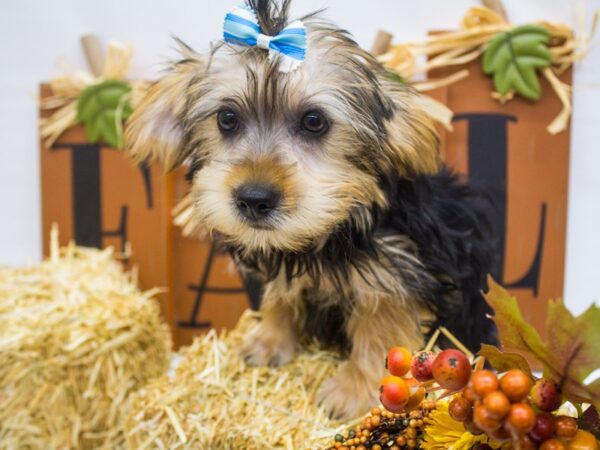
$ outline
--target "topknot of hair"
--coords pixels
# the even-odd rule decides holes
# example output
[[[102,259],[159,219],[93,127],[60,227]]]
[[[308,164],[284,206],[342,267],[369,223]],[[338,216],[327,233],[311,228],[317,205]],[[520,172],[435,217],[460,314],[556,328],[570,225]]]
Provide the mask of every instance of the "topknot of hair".
[[[260,27],[263,33],[272,36],[276,35],[284,29],[288,22],[289,9],[291,0],[246,0],[246,4],[253,9],[256,14]]]

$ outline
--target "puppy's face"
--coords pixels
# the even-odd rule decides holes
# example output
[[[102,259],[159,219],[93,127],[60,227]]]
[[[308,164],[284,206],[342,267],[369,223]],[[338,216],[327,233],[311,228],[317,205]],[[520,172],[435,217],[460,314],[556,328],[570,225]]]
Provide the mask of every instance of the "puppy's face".
[[[313,18],[306,22],[309,39],[306,61],[292,73],[280,73],[278,58],[270,60],[265,50],[221,44],[205,59],[183,47],[183,60],[174,64],[170,73],[153,86],[130,120],[126,136],[130,152],[140,159],[154,158],[171,168],[187,160],[191,165],[194,220],[200,230],[217,232],[230,242],[250,251],[300,251],[310,245],[319,245],[342,221],[353,220],[366,227],[371,216],[366,212],[374,205],[384,208],[388,201],[382,188],[390,174],[412,175],[435,170],[437,166],[436,139],[435,132],[418,96],[406,87],[392,80],[370,55],[363,51],[343,32]]]

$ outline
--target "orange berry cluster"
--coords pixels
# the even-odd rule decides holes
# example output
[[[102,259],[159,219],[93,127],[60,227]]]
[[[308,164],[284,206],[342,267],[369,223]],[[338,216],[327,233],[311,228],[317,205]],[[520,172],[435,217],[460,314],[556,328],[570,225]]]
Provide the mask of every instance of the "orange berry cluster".
[[[424,399],[427,392],[427,388],[432,386],[434,381],[442,388],[452,392],[460,390],[465,387],[469,380],[471,373],[471,364],[464,353],[453,349],[445,350],[436,355],[432,352],[419,352],[413,355],[404,347],[393,347],[388,353],[386,360],[386,367],[390,374],[383,379],[380,385],[380,400],[383,406],[389,411],[395,413],[410,411],[418,407]],[[409,371],[412,377],[408,376]]]
[[[562,405],[562,397],[559,386],[547,378],[535,381],[521,370],[510,370],[499,379],[495,372],[483,369],[483,360],[479,361],[474,371],[468,357],[460,350],[448,349],[436,354],[430,351],[424,351],[413,354],[404,347],[393,347],[387,354],[385,364],[389,374],[380,383],[380,400],[385,409],[374,408],[364,422],[348,432],[337,435],[330,449],[349,450],[380,450],[388,448],[392,450],[418,448],[422,439],[424,420],[436,406],[436,401],[425,398],[429,392],[443,390],[442,397],[456,394],[449,405],[449,413],[453,419],[463,423],[466,429],[474,434],[485,434],[496,442],[512,442],[514,448],[522,450],[600,450],[598,443],[592,434],[579,429],[574,418],[552,414]],[[478,450],[491,449],[487,444],[476,444]]]
[[[467,385],[459,396],[455,397],[449,405],[449,413],[452,418],[463,423],[466,429],[475,435],[485,433],[493,440],[499,442],[512,441],[513,447],[525,450],[598,450],[596,439],[589,440],[589,444],[582,444],[590,437],[589,433],[579,430],[575,419],[565,416],[556,416],[551,413],[558,409],[562,402],[559,386],[546,378],[535,382],[522,370],[509,370],[499,380],[495,372],[488,370],[479,370],[472,373]]]

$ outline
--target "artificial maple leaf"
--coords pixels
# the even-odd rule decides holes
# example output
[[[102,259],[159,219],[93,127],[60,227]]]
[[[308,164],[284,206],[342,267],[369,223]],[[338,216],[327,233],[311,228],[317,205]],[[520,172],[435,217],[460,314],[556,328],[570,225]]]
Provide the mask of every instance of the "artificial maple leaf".
[[[532,376],[531,369],[526,359],[522,355],[518,353],[504,352],[492,345],[482,344],[478,355],[485,357],[494,368],[500,372],[505,372],[512,369],[519,369],[531,376]]]
[[[484,296],[495,312],[493,319],[498,328],[499,339],[505,349],[512,351],[504,361],[501,355],[503,352],[490,351],[499,366],[514,363],[514,352],[525,352],[537,359],[543,364],[545,375],[561,385],[563,395],[567,400],[578,403],[590,403],[600,408],[600,379],[585,386],[584,380],[595,370],[600,368],[600,308],[594,305],[578,317],[573,316],[560,300],[550,301],[548,306],[547,329],[547,343],[543,342],[535,328],[524,320],[516,299],[490,278],[488,282],[490,287],[489,292]],[[495,361],[490,360],[493,366]]]
[[[572,315],[560,300],[549,301],[547,322],[548,332],[548,359],[544,364],[546,372],[554,379],[560,381],[563,392],[575,401],[593,403],[600,408],[600,380],[587,386],[583,385],[584,380],[595,370],[600,368],[600,308],[593,305],[580,315],[576,317]]]
[[[512,296],[489,276],[488,281],[489,291],[485,296],[486,300],[496,313],[493,319],[498,329],[499,341],[501,342],[504,349],[511,350],[525,351],[532,354],[541,355],[546,359],[546,348],[537,330],[523,318],[516,297]]]

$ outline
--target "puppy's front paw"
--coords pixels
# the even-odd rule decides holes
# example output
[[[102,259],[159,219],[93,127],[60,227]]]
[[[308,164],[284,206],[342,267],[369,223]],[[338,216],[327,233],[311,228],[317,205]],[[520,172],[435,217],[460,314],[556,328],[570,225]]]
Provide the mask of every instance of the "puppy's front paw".
[[[294,355],[296,348],[296,341],[292,333],[285,330],[271,328],[261,323],[246,339],[242,348],[241,354],[247,364],[255,366],[267,366],[277,367],[290,362]]]
[[[373,386],[373,382],[367,378],[350,363],[340,369],[335,376],[324,381],[321,386],[317,394],[317,400],[329,413],[330,418],[336,420],[356,418],[365,413],[372,407],[379,403],[376,396],[377,386]]]

